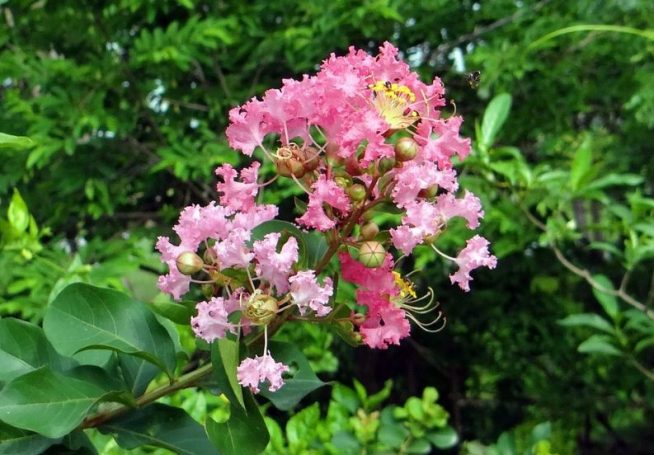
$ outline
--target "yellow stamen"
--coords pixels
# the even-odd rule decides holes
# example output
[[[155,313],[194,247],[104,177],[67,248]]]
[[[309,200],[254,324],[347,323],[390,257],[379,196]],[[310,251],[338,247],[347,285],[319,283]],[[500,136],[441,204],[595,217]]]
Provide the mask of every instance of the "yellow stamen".
[[[418,297],[414,289],[414,284],[410,281],[402,278],[399,272],[393,271],[393,274],[395,282],[398,286],[400,290],[400,297],[404,298],[408,296],[415,298]]]
[[[367,87],[374,93],[373,104],[378,111],[382,118],[384,118],[392,129],[403,129],[415,123],[418,119],[418,114],[409,106],[416,101],[416,95],[406,86],[395,83],[390,83],[383,81],[377,81]]]

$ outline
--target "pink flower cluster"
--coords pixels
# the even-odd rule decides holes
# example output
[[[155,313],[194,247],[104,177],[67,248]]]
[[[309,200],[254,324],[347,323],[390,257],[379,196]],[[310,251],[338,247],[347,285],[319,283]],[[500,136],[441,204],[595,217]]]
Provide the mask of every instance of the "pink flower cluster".
[[[470,153],[470,140],[460,137],[461,116],[440,117],[445,104],[443,83],[437,78],[427,85],[398,58],[398,49],[385,42],[377,57],[353,48],[343,57],[332,55],[324,61],[316,75],[284,80],[281,88],[268,90],[261,99],[255,98],[231,110],[226,135],[231,146],[251,158],[256,149],[273,162],[280,178],[292,178],[309,197],[304,212],[296,219],[297,225],[323,233],[329,247],[314,269],[299,270],[300,250],[296,237],[273,233],[254,239],[253,229],[277,216],[276,206],[256,204],[260,165],[257,161],[239,172],[226,163],[217,170],[219,203],[185,208],[175,228],[181,242],[174,246],[167,237],[160,237],[157,246],[170,271],[159,279],[159,287],[177,300],[188,291],[195,272],[205,274],[199,283],[213,285],[212,294],[199,304],[191,325],[197,335],[208,341],[260,329],[267,338],[267,325],[283,311],[286,319],[293,307],[297,318],[329,322],[333,284],[331,278],[318,279],[323,269],[335,266],[330,259],[337,254],[343,280],[356,284],[356,302],[365,308],[365,315],[351,314],[365,345],[384,349],[409,335],[412,321],[424,328],[432,324],[421,324],[411,310],[422,312],[432,304],[419,306],[412,284],[401,277],[390,249],[394,248],[398,254],[410,255],[418,245],[426,245],[460,268],[449,279],[468,292],[472,270],[481,267],[495,268],[497,259],[488,252],[489,241],[475,234],[455,259],[437,250],[435,243],[452,218],[461,217],[469,229],[476,229],[484,214],[479,199],[467,190],[460,191],[454,163]],[[271,392],[281,387],[288,367],[275,361],[265,347],[263,355],[244,360],[238,369],[238,382],[258,393],[260,383],[268,382]],[[390,203],[401,213],[400,223],[389,224],[388,217],[378,217]]]

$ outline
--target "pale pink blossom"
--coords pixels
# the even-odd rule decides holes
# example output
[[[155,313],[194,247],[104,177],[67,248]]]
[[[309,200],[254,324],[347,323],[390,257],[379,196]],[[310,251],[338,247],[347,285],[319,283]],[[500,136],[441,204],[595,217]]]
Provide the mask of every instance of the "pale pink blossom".
[[[183,275],[178,271],[176,263],[177,257],[181,254],[189,250],[186,246],[182,245],[178,246],[171,244],[168,237],[160,236],[156,244],[156,249],[161,253],[163,262],[165,262],[169,270],[167,274],[159,276],[158,281],[158,286],[161,291],[172,295],[175,300],[179,300],[181,296],[188,292],[191,280],[190,276]]]
[[[458,216],[462,217],[466,219],[468,228],[473,229],[479,227],[479,219],[483,218],[484,214],[482,209],[480,200],[472,193],[465,189],[463,198],[455,198],[454,194],[448,193],[438,196],[436,200],[436,206],[440,216],[445,220]]]
[[[276,217],[278,213],[278,207],[269,203],[268,205],[256,205],[245,211],[240,211],[234,214],[230,228],[233,229],[242,229],[248,231],[250,231],[259,225]]]
[[[419,163],[419,162],[410,161],[401,168],[395,171],[394,181],[395,185],[392,192],[393,199],[399,207],[405,207],[410,204],[417,201],[419,193],[432,187],[442,188],[447,191],[452,192],[458,190],[458,182],[456,178],[456,172],[452,169],[439,170],[438,166],[434,163],[428,162]]]
[[[249,157],[257,146],[261,146],[263,139],[270,131],[269,125],[264,119],[264,113],[262,109],[264,103],[254,98],[242,106],[233,108],[229,112],[229,117],[230,123],[226,131],[226,135],[229,143],[232,148],[243,151],[242,152]]]
[[[492,269],[496,267],[497,261],[496,257],[490,254],[488,249],[489,243],[486,239],[478,235],[476,235],[468,240],[465,248],[461,250],[455,261],[460,269],[450,276],[451,282],[456,283],[466,292],[470,290],[468,282],[473,280],[469,273],[475,269],[482,266]]]
[[[225,301],[222,297],[215,297],[207,301],[200,302],[196,305],[197,315],[191,318],[191,326],[195,334],[199,337],[210,343],[216,339],[220,339],[224,338],[227,332],[237,333],[237,327],[227,320],[230,312]]]
[[[240,171],[240,181],[236,180],[238,173],[230,164],[225,164],[216,169],[215,173],[224,180],[216,186],[218,192],[222,193],[219,199],[221,205],[233,211],[247,211],[254,206],[259,187],[257,181],[260,162],[253,162],[249,168],[245,168]]]
[[[328,314],[332,309],[328,304],[333,292],[332,279],[327,277],[321,287],[318,283],[313,270],[307,270],[299,272],[289,278],[290,290],[294,303],[298,306],[299,310],[302,315],[306,314],[307,310],[311,310],[315,312],[317,316],[322,317]]]
[[[216,243],[214,250],[218,258],[221,269],[234,267],[241,268],[247,268],[254,257],[254,255],[248,247],[246,243],[250,240],[250,232],[244,229],[233,229],[225,239]]]
[[[255,270],[259,278],[266,280],[275,288],[278,294],[284,294],[288,289],[288,278],[292,271],[292,267],[298,261],[298,244],[296,238],[291,236],[284,244],[278,254],[277,245],[281,236],[281,233],[269,233],[262,240],[254,241],[253,246],[254,256],[257,262]]]
[[[226,235],[229,231],[230,227],[230,223],[228,218],[233,212],[227,208],[211,202],[206,206],[192,205],[183,209],[180,215],[178,222],[173,228],[179,237],[182,244],[190,251],[195,251],[202,242],[208,238],[220,238]]]
[[[249,387],[253,393],[260,393],[259,385],[266,380],[269,383],[268,390],[272,392],[276,391],[284,385],[282,374],[289,371],[289,367],[281,362],[275,362],[270,353],[266,353],[262,356],[256,356],[253,358],[245,358],[237,368],[237,374],[238,382],[244,387]]]

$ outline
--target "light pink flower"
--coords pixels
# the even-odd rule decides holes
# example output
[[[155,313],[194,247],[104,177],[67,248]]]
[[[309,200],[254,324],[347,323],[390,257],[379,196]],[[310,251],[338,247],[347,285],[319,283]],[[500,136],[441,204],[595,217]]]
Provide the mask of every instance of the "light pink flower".
[[[452,169],[439,170],[438,166],[435,163],[427,162],[420,163],[412,161],[395,171],[394,177],[395,185],[392,192],[393,199],[399,207],[405,207],[412,203],[417,201],[420,191],[428,189],[435,186],[450,192],[455,192],[458,188],[458,182],[456,176],[456,172]]]
[[[276,391],[282,387],[284,383],[282,374],[289,371],[289,367],[281,362],[275,362],[268,352],[262,356],[256,356],[253,358],[245,358],[237,368],[237,376],[239,384],[245,387],[249,387],[253,393],[260,393],[259,384],[267,380],[269,384],[268,390],[272,392]]]
[[[250,232],[243,229],[233,229],[223,241],[216,243],[214,250],[218,258],[221,269],[234,267],[241,268],[247,268],[254,257],[254,255],[247,246],[246,244],[250,239]]]
[[[317,282],[313,269],[299,272],[295,275],[289,278],[290,290],[293,300],[298,307],[303,316],[309,309],[314,311],[320,317],[327,315],[332,309],[328,304],[330,298],[333,292],[332,282],[331,278],[326,278],[322,287]]]
[[[484,266],[493,269],[496,267],[497,261],[496,257],[490,254],[488,249],[489,243],[487,239],[477,235],[467,241],[466,247],[460,252],[456,259],[459,270],[450,276],[451,282],[456,283],[466,292],[470,290],[469,283],[472,279],[470,272],[479,267]]]
[[[229,143],[232,148],[242,151],[245,155],[250,156],[256,147],[261,145],[264,137],[270,132],[269,126],[264,119],[263,102],[254,98],[242,106],[233,108],[229,112],[229,117],[230,123],[226,131],[226,135]]]
[[[179,237],[182,244],[190,251],[196,251],[199,245],[207,238],[220,238],[228,234],[230,222],[228,218],[233,212],[227,208],[215,204],[215,202],[211,202],[206,206],[192,205],[184,208],[180,215],[178,222],[173,228]]]
[[[255,198],[258,192],[259,187],[257,183],[258,173],[260,163],[255,161],[249,168],[245,168],[240,171],[240,181],[236,181],[238,173],[230,164],[225,164],[216,169],[215,173],[224,180],[222,183],[218,183],[216,187],[218,192],[222,193],[219,199],[221,205],[235,211],[247,211],[255,205]]]
[[[237,333],[237,327],[228,321],[229,312],[227,308],[228,305],[222,297],[215,297],[207,301],[200,302],[196,305],[197,315],[191,318],[191,326],[195,334],[199,337],[210,343],[216,339],[220,339],[225,337],[226,332]]]
[[[292,266],[298,261],[298,246],[296,238],[290,236],[278,254],[277,249],[277,245],[281,236],[281,233],[270,233],[265,236],[263,240],[255,241],[253,245],[254,256],[257,262],[255,269],[258,277],[267,281],[275,288],[278,294],[284,294],[288,289],[288,278],[292,271]]]
[[[176,246],[171,244],[168,237],[160,236],[156,244],[156,249],[161,253],[163,262],[165,262],[169,270],[167,274],[159,276],[158,281],[158,286],[161,291],[172,295],[175,300],[179,300],[181,296],[188,292],[191,279],[190,276],[183,275],[178,271],[176,263],[177,257],[181,254],[189,250],[184,245]]]

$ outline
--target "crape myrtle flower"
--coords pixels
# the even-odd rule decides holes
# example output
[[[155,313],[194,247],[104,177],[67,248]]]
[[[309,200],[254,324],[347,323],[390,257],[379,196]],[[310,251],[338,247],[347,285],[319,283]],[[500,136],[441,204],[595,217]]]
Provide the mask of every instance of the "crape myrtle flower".
[[[449,280],[469,292],[472,271],[480,267],[494,268],[497,262],[486,239],[474,233],[457,256],[446,255],[436,245],[453,218],[462,218],[469,230],[477,229],[484,214],[480,198],[461,186],[455,165],[469,155],[472,143],[459,135],[463,118],[448,111],[443,84],[437,77],[427,84],[399,57],[399,52],[391,43],[384,43],[376,56],[352,47],[345,56],[329,55],[315,75],[304,75],[299,80],[284,79],[279,89],[270,89],[230,111],[226,136],[231,147],[248,157],[272,161],[275,176],[265,184],[260,176],[261,164],[255,160],[239,171],[227,163],[216,169],[218,198],[205,206],[192,205],[183,210],[174,229],[180,241],[173,244],[168,237],[160,237],[156,245],[169,269],[159,280],[159,288],[177,300],[189,292],[192,283],[201,287],[206,299],[198,303],[190,325],[197,336],[209,342],[229,337],[245,337],[246,344],[263,335],[263,353],[243,360],[236,373],[239,383],[257,393],[263,384],[272,392],[282,387],[288,366],[274,360],[268,349],[268,338],[289,319],[329,324],[347,320],[353,323],[362,344],[383,350],[409,336],[413,325],[430,332],[441,330],[445,321],[432,289],[419,298],[412,282],[400,272],[399,262],[421,244],[432,248],[440,257],[459,266]],[[279,214],[277,206],[259,203],[262,188],[278,179],[291,179],[304,195],[296,199],[299,212],[291,231],[270,232],[271,221]],[[356,285],[355,302],[334,302],[339,278]],[[321,235],[326,245],[321,258],[309,257],[305,243]]]

